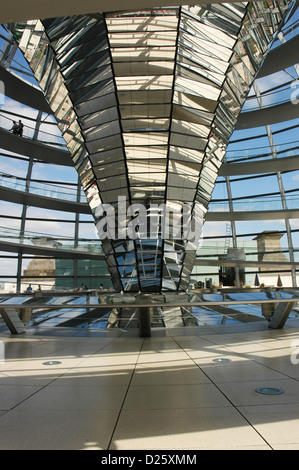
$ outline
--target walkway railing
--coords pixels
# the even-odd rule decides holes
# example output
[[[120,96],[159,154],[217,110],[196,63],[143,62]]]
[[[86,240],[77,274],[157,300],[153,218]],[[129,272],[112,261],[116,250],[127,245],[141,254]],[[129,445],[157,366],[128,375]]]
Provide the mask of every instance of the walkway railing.
[[[280,196],[270,196],[268,197],[254,197],[237,201],[232,201],[233,210],[238,211],[244,211],[248,212],[255,211],[266,211],[283,210],[282,200]],[[218,202],[212,200],[209,205],[209,212],[225,211],[230,212],[229,201],[216,201]],[[288,195],[285,199],[287,207],[287,209],[299,209],[299,195],[293,196]]]
[[[61,200],[68,201],[77,202],[77,187],[73,185],[54,183],[31,181],[29,185],[25,178],[18,177],[4,173],[0,173],[0,186],[15,190],[27,192],[35,195],[53,198]],[[80,200],[85,201],[85,196],[83,190],[81,190]]]
[[[56,235],[27,231],[25,231],[22,235],[19,230],[0,226],[0,240],[21,245],[23,244],[42,247],[51,248],[58,250],[64,250],[85,251],[89,253],[102,253],[102,249],[100,240],[94,239],[80,239],[76,242],[73,238]]]
[[[66,142],[65,142],[57,125],[51,116],[51,121],[42,120],[39,124],[39,127],[35,139],[38,142],[46,145],[58,147],[67,150]],[[24,125],[23,134],[22,138],[24,138],[32,140],[36,132],[37,120],[31,117],[24,115],[17,114],[1,109],[0,117],[1,119],[1,128],[8,131],[12,129],[13,121],[17,121],[22,120]],[[52,127],[57,132],[48,132]]]
[[[171,307],[179,309],[171,311],[181,319],[181,326],[198,326],[205,323],[200,321],[201,315],[218,314],[232,320],[242,322],[267,320],[269,328],[282,328],[299,300],[299,291],[294,289],[274,289],[270,290],[256,289],[229,290],[221,290],[216,293],[203,292],[152,294],[126,294],[93,292],[89,296],[87,292],[76,296],[72,293],[68,296],[57,296],[47,293],[36,296],[29,296],[0,297],[0,312],[7,326],[13,334],[24,333],[26,327],[32,327],[97,328],[114,329],[139,328],[140,336],[150,336],[152,326],[164,327],[163,310]],[[253,310],[251,314],[244,307],[252,306]],[[145,318],[148,322],[145,329]]]
[[[297,157],[299,154],[299,139],[294,141],[289,141],[285,143],[280,143],[274,146],[268,145],[251,147],[249,143],[244,146],[244,142],[235,141],[237,142],[232,141],[229,145],[226,151],[226,160],[229,162],[235,162],[235,163],[244,161],[249,162],[249,161],[272,160],[273,158],[273,152],[279,158],[293,157]],[[295,132],[299,130],[297,126],[296,127]]]

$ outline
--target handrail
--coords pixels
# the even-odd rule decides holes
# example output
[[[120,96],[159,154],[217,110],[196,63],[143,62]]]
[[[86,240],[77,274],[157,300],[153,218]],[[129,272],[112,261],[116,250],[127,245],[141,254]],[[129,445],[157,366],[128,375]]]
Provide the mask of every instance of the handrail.
[[[152,307],[156,308],[171,307],[176,307],[209,306],[223,305],[258,304],[258,305],[263,304],[283,303],[290,302],[294,304],[299,301],[299,297],[296,298],[280,299],[271,298],[273,299],[245,300],[235,300],[201,301],[189,302],[185,301],[164,303],[159,302],[151,303],[118,302],[112,303],[104,303],[100,304],[94,303],[83,304],[85,303],[63,304],[64,303],[54,305],[48,304],[43,305],[39,303],[21,304],[14,303],[0,304],[0,310],[3,306],[8,309],[12,308],[41,309],[43,308],[48,309],[70,309],[95,308],[103,309],[112,308],[135,308]]]
[[[41,89],[34,85],[29,83],[23,79],[17,74],[13,73],[2,65],[0,67],[0,78],[4,85],[5,89],[5,96],[19,103],[21,103],[29,107],[52,115],[53,113]]]
[[[23,81],[26,85],[30,86],[39,90],[39,86],[33,75],[32,71],[30,68],[26,68],[25,65],[24,65],[17,61],[14,57],[10,58],[10,55],[6,53],[3,49],[0,49],[0,53],[10,59],[10,62],[9,67],[6,66],[6,64],[5,59],[1,65],[7,72],[8,72],[12,74],[18,79]],[[22,74],[29,76],[34,79],[34,83],[23,78]],[[0,35],[2,39],[8,40],[1,35]],[[14,67],[10,64],[16,64],[15,67]],[[18,70],[19,74],[15,72],[17,72]],[[20,68],[21,70],[17,69]]]
[[[67,191],[67,187],[60,188],[54,183],[34,182],[30,181],[29,187],[25,178],[18,177],[8,174],[0,173],[0,186],[4,186],[4,187],[37,195],[45,197],[49,197],[54,198],[60,200],[66,200],[74,202],[78,202],[77,199],[77,188],[71,188]],[[81,190],[81,197],[85,196],[81,188]]]
[[[257,210],[219,211],[208,211],[205,216],[205,221],[213,221],[213,222],[239,220],[245,221],[256,220],[266,220],[289,219],[299,218],[299,208],[295,208],[291,209],[289,208],[287,209],[261,210]]]
[[[73,238],[65,236],[50,234],[52,235],[37,232],[25,231],[21,235],[20,230],[6,227],[0,226],[0,240],[5,240],[11,242],[17,242],[21,245],[27,243],[33,246],[37,246],[49,248],[54,248],[58,250],[77,250],[89,252],[97,252],[102,253],[101,243],[99,239],[87,239],[83,238],[75,241]]]
[[[52,146],[52,145],[56,145],[62,147],[67,151],[67,147],[62,135],[57,134],[53,134],[39,129],[38,134],[40,138],[43,133],[45,135],[46,141],[40,139],[42,138],[34,139],[40,143]],[[14,120],[24,119],[25,120],[31,120],[36,123],[36,119],[28,118],[26,116],[18,114],[8,113],[15,115],[15,119],[9,118],[2,114],[3,112],[4,114],[7,112],[2,109],[0,115],[2,117],[10,122],[10,126],[12,126]],[[22,138],[33,140],[29,134],[34,134],[36,128],[31,126],[25,125],[24,128],[24,132]],[[54,125],[54,123],[41,122],[41,125]],[[2,127],[3,130],[9,130],[12,128],[6,128]],[[49,137],[53,138],[55,141],[49,141]]]
[[[268,156],[272,160],[274,151],[277,156],[286,152],[287,152],[287,157],[293,156],[291,153],[295,152],[294,156],[297,156],[299,152],[299,140],[294,141],[290,141],[285,143],[280,143],[276,145],[270,145],[270,142],[268,145],[253,147],[245,147],[244,149],[240,149],[234,150],[229,147],[237,143],[240,144],[239,140],[238,142],[231,141],[228,146],[226,150],[226,159],[229,164],[238,160],[242,162],[259,158],[266,160]],[[289,131],[286,128],[285,131]]]
[[[263,99],[262,108],[268,108],[285,103],[290,102],[292,93],[293,93],[293,89],[290,87],[286,89],[281,89],[274,91],[269,91],[262,93],[260,98]],[[258,96],[254,95],[247,98],[242,109],[242,113],[261,109],[261,105],[254,105],[251,101],[258,101]],[[288,96],[285,98],[272,101],[269,103],[266,101],[272,98],[276,98],[280,94]],[[287,85],[285,84],[280,86],[283,87]]]
[[[74,167],[74,163],[68,150],[60,148],[56,146],[42,143],[40,141],[27,138],[22,138],[0,127],[1,148],[10,152],[14,152],[20,155],[31,156],[32,158],[40,161],[68,167]]]
[[[275,124],[298,118],[298,111],[297,107],[291,101],[287,101],[287,102],[279,104],[274,105],[270,107],[261,108],[256,110],[240,113],[234,130],[238,130],[251,129],[267,125]]]
[[[265,198],[252,197],[245,200],[240,201],[232,200],[233,209],[237,211],[262,211],[283,210],[282,201],[281,196],[269,196],[269,199]],[[231,210],[229,206],[230,200],[216,201],[211,200],[209,207],[209,212],[219,211],[220,207],[224,211],[229,211]],[[299,209],[299,196],[288,196],[284,198],[288,209]]]

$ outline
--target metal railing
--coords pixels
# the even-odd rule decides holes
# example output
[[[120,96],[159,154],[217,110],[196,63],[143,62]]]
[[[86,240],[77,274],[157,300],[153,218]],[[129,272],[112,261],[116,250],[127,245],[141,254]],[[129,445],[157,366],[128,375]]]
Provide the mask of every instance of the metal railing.
[[[25,192],[43,197],[53,198],[64,201],[78,202],[77,199],[77,187],[75,184],[71,185],[55,183],[42,182],[32,181],[28,182],[25,178],[18,177],[4,173],[0,173],[0,186],[11,189]],[[82,189],[81,190],[80,200],[86,201],[85,195]]]

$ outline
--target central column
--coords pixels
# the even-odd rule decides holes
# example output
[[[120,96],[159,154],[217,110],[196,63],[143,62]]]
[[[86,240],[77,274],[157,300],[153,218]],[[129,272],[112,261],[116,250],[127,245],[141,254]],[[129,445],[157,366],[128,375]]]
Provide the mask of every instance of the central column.
[[[145,294],[144,293],[136,295],[136,300],[137,304],[145,304],[145,305],[138,308],[138,313],[139,327],[140,337],[150,337],[151,335],[151,325],[153,313],[153,309],[149,305],[151,302],[151,294]]]

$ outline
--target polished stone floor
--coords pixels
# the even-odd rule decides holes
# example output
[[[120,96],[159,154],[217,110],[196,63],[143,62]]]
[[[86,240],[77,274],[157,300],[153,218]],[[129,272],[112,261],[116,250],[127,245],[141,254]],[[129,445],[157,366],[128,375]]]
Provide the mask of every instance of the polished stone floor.
[[[0,450],[16,449],[117,450],[260,450],[299,449],[299,352],[299,319],[290,319],[282,330],[270,330],[266,322],[165,330],[156,329],[150,338],[140,338],[137,331],[124,332],[77,331],[60,328],[49,330],[27,330],[25,334],[16,336],[1,328],[0,339],[4,356],[0,364]],[[276,395],[264,395],[255,390],[266,387],[284,392]]]

